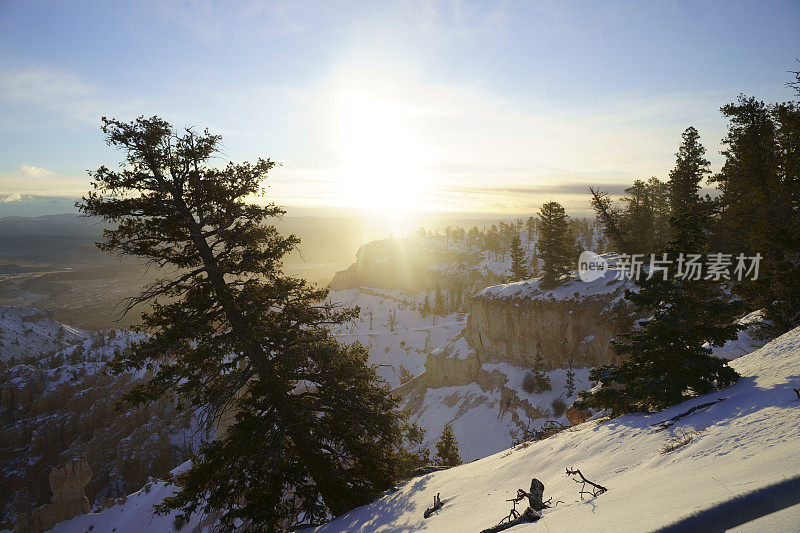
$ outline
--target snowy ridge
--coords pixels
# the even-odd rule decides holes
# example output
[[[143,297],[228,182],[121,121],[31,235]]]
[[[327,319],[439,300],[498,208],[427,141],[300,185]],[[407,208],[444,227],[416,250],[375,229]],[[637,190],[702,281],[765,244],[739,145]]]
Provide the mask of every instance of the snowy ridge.
[[[553,289],[545,290],[540,287],[541,278],[537,278],[487,287],[477,293],[475,298],[562,300],[580,299],[590,297],[611,295],[616,294],[623,295],[626,289],[635,290],[635,285],[629,280],[621,275],[622,271],[614,268],[605,271],[602,276],[595,280],[589,282],[585,282],[571,274],[572,277]]]

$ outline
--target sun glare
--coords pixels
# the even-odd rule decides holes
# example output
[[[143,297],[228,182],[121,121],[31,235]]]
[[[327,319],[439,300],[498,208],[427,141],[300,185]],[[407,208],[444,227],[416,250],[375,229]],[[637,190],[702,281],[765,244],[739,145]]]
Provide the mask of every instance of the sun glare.
[[[408,106],[355,91],[342,91],[338,104],[338,147],[342,162],[340,178],[346,202],[356,207],[380,211],[395,217],[421,208],[425,191],[430,184],[430,176],[425,168],[426,156],[429,152],[413,128],[411,120],[414,111]]]

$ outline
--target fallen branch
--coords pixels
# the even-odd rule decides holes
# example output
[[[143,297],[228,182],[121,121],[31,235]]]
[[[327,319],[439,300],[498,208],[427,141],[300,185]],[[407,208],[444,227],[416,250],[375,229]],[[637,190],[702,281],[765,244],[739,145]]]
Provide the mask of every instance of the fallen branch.
[[[544,485],[538,479],[532,478],[531,487],[529,493],[519,488],[515,498],[505,500],[513,503],[513,506],[508,515],[501,520],[497,525],[485,529],[480,533],[496,533],[523,523],[532,523],[538,521],[541,517],[541,511],[547,508],[554,507],[559,503],[564,503],[558,501],[551,506],[551,498],[543,502],[543,497]],[[521,514],[516,510],[516,504],[526,498],[528,499],[529,505]]]
[[[706,408],[717,403],[722,401],[727,398],[719,398],[718,400],[709,402],[695,406],[688,410],[673,417],[653,425],[660,426],[659,430],[663,430],[667,429],[673,425],[678,420],[685,417],[690,415],[696,411],[700,409]]]
[[[580,480],[572,478],[577,483],[582,483],[581,489],[579,493],[583,500],[583,494],[589,494],[593,497],[596,497],[609,490],[607,488],[586,479],[580,471],[576,469],[574,470],[567,468],[565,473],[569,476],[572,475],[576,475],[580,477]],[[593,490],[589,491],[585,490],[587,484],[593,486]]]
[[[443,504],[440,499],[440,494],[438,493],[434,498],[434,502],[432,507],[427,509],[424,513],[424,518],[429,518],[432,514],[443,506]]]
[[[800,389],[794,388],[793,389],[799,400],[800,398]]]

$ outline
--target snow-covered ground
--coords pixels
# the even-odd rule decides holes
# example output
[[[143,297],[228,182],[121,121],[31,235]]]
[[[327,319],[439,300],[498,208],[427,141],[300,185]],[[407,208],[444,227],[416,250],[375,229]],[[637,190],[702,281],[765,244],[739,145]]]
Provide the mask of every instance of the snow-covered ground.
[[[400,384],[400,365],[414,375],[423,373],[428,352],[442,346],[451,338],[457,335],[466,326],[466,314],[453,313],[443,316],[423,316],[412,307],[419,306],[425,297],[424,291],[410,296],[402,291],[385,291],[378,289],[361,288],[332,292],[329,297],[331,301],[349,307],[359,306],[361,310],[358,320],[332,330],[342,343],[359,342],[370,351],[369,364],[382,365],[378,371],[393,387]],[[432,305],[434,293],[428,293]]]
[[[101,533],[109,532],[122,533],[137,533],[145,531],[166,532],[183,530],[189,532],[193,531],[200,525],[202,518],[200,514],[196,514],[186,523],[176,521],[177,511],[163,516],[153,514],[153,507],[175,491],[175,487],[163,481],[152,481],[140,490],[128,496],[123,504],[115,505],[95,514],[80,515],[72,519],[59,523],[50,531],[54,533],[63,532],[82,532],[91,531]],[[189,461],[174,469],[171,473],[176,474],[186,469],[191,465]]]
[[[426,433],[424,443],[432,452],[445,424],[451,424],[463,461],[471,461],[505,449],[518,439],[523,427],[538,429],[548,420],[554,420],[565,425],[570,425],[563,411],[576,400],[576,394],[569,395],[565,389],[566,370],[558,369],[547,372],[553,390],[539,393],[528,393],[523,389],[522,380],[529,370],[504,363],[484,363],[483,370],[501,372],[509,379],[504,387],[486,391],[476,383],[425,389],[422,401],[411,395],[403,407],[411,407],[413,412],[410,421],[419,425]],[[588,368],[575,369],[575,380],[576,390],[588,390]],[[525,402],[532,408],[542,413],[541,417],[531,420],[525,410],[516,402]],[[554,401],[563,402],[559,413]],[[510,398],[515,402],[509,406]]]
[[[50,353],[76,343],[88,337],[88,333],[76,328],[56,322],[37,309],[21,307],[0,306],[0,361],[6,361],[12,357],[18,360],[27,357],[39,357],[45,353]]]
[[[514,496],[517,488],[527,489],[535,476],[545,484],[545,497],[565,502],[545,511],[539,523],[519,525],[510,531],[653,531],[690,516],[713,521],[725,520],[728,527],[744,523],[734,531],[797,531],[800,523],[800,495],[797,488],[800,468],[800,401],[792,390],[800,385],[800,327],[731,363],[742,376],[738,383],[728,389],[690,400],[659,413],[627,415],[613,420],[592,420],[544,440],[518,446],[461,466],[415,478],[371,504],[356,509],[317,529],[317,533],[339,532],[478,531],[496,524],[511,508],[505,500]],[[157,481],[147,489],[130,496],[125,503],[92,515],[81,515],[56,526],[54,532],[112,531],[119,533],[174,530],[174,516],[154,517],[151,507],[175,488]],[[586,477],[610,489],[597,497],[580,500],[578,485],[565,475],[565,468],[579,468]],[[661,429],[659,424],[692,408],[721,398],[725,399],[679,419],[669,429]],[[445,506],[427,520],[422,514],[438,492]],[[686,434],[692,439],[668,453],[664,449]],[[191,532],[200,519],[194,516],[185,527]],[[772,498],[764,511],[757,498]],[[683,522],[684,531],[692,531],[692,524]],[[473,431],[491,431],[478,426]]]
[[[656,414],[632,414],[608,421],[591,421],[541,441],[521,446],[458,467],[416,478],[374,503],[361,507],[318,529],[318,533],[340,531],[479,531],[495,524],[510,511],[508,501],[519,487],[527,490],[533,476],[545,483],[545,496],[566,502],[546,511],[539,523],[517,526],[511,531],[652,531],[694,513],[706,511],[706,517],[715,518],[715,505],[796,477],[800,471],[800,400],[791,389],[800,387],[800,327],[731,363],[742,376],[738,383],[728,389],[693,399]],[[797,531],[800,524],[800,498],[795,485],[794,505],[742,526],[740,531]],[[580,500],[578,487],[565,473],[566,468],[579,468],[586,477],[610,489],[596,498]],[[680,419],[665,431],[657,424],[691,408],[721,398],[725,400]],[[444,507],[427,520],[422,515],[437,493],[441,494]],[[692,435],[690,443],[663,454],[664,447],[684,435]],[[744,511],[753,496],[746,496],[741,502]]]
[[[728,360],[732,360],[763,346],[767,343],[767,339],[759,338],[756,329],[762,324],[764,320],[762,311],[753,311],[736,322],[746,327],[738,332],[737,339],[727,342],[724,346],[718,347],[712,347],[712,355]]]

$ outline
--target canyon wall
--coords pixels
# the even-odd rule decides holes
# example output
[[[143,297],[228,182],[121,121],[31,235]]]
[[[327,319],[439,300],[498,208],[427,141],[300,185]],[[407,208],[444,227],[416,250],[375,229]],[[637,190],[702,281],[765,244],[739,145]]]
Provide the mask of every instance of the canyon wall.
[[[545,370],[568,367],[571,361],[573,367],[588,367],[621,362],[612,349],[610,341],[626,323],[618,318],[628,315],[629,311],[624,295],[627,283],[610,278],[601,283],[587,284],[575,279],[551,292],[540,290],[535,280],[487,288],[472,296],[467,326],[460,336],[438,350],[431,352],[426,360],[425,383],[430,388],[476,382],[484,388],[493,386],[492,380],[483,368],[484,363],[505,363],[522,368],[532,368],[536,354],[540,353]]]

